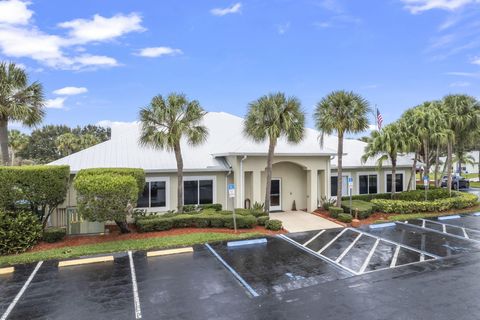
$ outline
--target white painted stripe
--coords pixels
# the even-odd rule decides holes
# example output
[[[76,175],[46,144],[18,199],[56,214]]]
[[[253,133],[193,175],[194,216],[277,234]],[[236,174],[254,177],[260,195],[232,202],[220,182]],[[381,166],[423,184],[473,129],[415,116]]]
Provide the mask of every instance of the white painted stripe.
[[[462,227],[457,225],[453,225],[448,223],[435,221],[433,220],[426,220],[428,221],[435,224],[445,225],[449,227],[454,228],[465,229],[466,231],[470,231],[478,234],[479,230],[473,229],[466,227]],[[478,243],[478,240],[472,239],[471,240],[477,241]],[[461,237],[461,236],[456,236],[458,237],[462,238]],[[433,231],[437,231],[435,230],[433,229]],[[454,234],[449,234],[452,235]],[[453,235],[455,236],[457,235]],[[469,238],[470,240],[470,237]]]
[[[426,226],[426,221],[422,219],[422,228],[425,228]]]
[[[380,239],[376,239],[376,240],[366,259],[363,264],[359,272],[360,274],[365,272],[366,269],[377,247],[380,241]]]
[[[0,319],[1,320],[6,320],[9,315],[24,293],[43,263],[43,261],[39,261],[33,271],[23,286],[5,312]]]
[[[446,226],[444,223],[442,226],[442,231],[443,233],[447,233],[446,230]]]
[[[321,253],[332,244],[344,233],[349,229],[346,228],[344,229],[336,236],[329,242],[323,247],[318,251],[316,252],[320,254]]]
[[[391,268],[395,267],[397,262],[398,257],[400,249],[400,247],[401,246],[397,245],[391,262],[390,267]]]
[[[135,319],[141,319],[142,317],[140,302],[138,291],[138,286],[136,276],[135,268],[131,251],[128,251],[129,260],[130,264],[132,283],[132,285],[134,300],[135,315]]]
[[[362,235],[360,232],[357,237],[352,242],[342,253],[335,261],[337,263],[341,261],[344,257],[351,249],[356,243],[360,238]]]
[[[325,228],[324,230],[322,230],[319,232],[313,237],[303,244],[303,246],[306,246],[313,241],[318,237],[325,232]]]
[[[420,260],[418,261],[422,262],[425,261],[425,256],[422,252],[422,254],[420,254]]]
[[[470,238],[468,234],[467,233],[465,228],[462,228],[463,233],[465,238],[469,239]]]

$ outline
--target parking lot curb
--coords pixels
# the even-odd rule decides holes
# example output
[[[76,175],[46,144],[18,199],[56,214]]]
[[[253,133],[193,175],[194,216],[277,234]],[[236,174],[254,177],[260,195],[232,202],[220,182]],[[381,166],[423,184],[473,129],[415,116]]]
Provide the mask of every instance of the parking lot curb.
[[[187,248],[168,249],[167,250],[153,251],[147,252],[147,257],[163,256],[168,255],[178,254],[185,253],[190,253],[194,251],[192,247],[185,247]]]
[[[0,268],[0,275],[2,275],[9,274],[14,272],[14,267],[6,267],[4,268]]]
[[[114,261],[114,258],[111,254],[110,256],[106,256],[87,258],[80,259],[61,261],[59,262],[58,267],[63,267],[80,265],[98,263],[105,262]]]

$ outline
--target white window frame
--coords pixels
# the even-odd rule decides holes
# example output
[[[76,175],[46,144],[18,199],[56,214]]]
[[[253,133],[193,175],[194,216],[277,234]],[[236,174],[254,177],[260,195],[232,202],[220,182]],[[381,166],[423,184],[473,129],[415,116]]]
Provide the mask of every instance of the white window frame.
[[[394,193],[397,193],[405,191],[407,189],[406,186],[406,177],[405,170],[400,170],[396,171],[396,174],[401,174],[403,175],[402,182],[403,184],[402,191],[397,191]],[[390,170],[384,172],[384,189],[386,194],[387,192],[387,176],[388,174],[392,174],[392,171]]]
[[[283,207],[282,204],[283,199],[282,194],[282,178],[278,177],[272,177],[272,180],[276,180],[280,181],[279,186],[279,206],[276,206],[272,208],[272,206],[270,206],[270,209],[276,210],[280,210],[281,211]]]
[[[212,190],[213,194],[212,201],[213,204],[217,203],[217,189],[216,176],[184,176],[182,181],[193,181],[208,180],[212,180],[213,184],[212,186]],[[200,192],[199,183],[198,185],[197,192],[198,202],[200,202]],[[182,182],[182,187],[183,193],[184,195],[184,185]],[[185,205],[184,200],[185,202],[185,197],[183,197],[183,205]]]
[[[165,182],[165,206],[163,207],[136,207],[139,209],[145,209],[150,212],[159,211],[168,211],[170,207],[170,177],[160,176],[149,176],[145,178],[145,183],[156,182]],[[151,193],[149,189],[149,206],[151,203]]]
[[[330,196],[328,197],[335,199],[338,197],[336,196],[332,196],[331,193],[331,177],[338,177],[338,171],[335,173],[331,173],[330,176],[330,181],[328,182],[330,187],[329,194]],[[343,173],[342,171],[342,176],[346,176],[348,178],[352,178],[351,172]],[[347,194],[345,195],[341,195],[341,197],[344,197],[349,196],[348,191],[348,189],[347,190]],[[348,184],[347,187],[348,188]],[[338,193],[338,190],[337,191]]]
[[[359,177],[365,175],[369,176],[372,175],[376,175],[377,179],[377,193],[375,194],[379,194],[380,188],[379,182],[380,182],[379,176],[378,172],[373,171],[367,172],[369,171],[365,171],[363,172],[357,172],[356,177],[357,181],[356,192],[357,195],[360,195],[360,182]],[[367,193],[367,195],[369,194],[371,193]]]

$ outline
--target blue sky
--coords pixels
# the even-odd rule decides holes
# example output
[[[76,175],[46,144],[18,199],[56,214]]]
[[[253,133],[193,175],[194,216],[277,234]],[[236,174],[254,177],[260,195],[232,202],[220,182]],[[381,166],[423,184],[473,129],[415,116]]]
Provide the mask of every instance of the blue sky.
[[[243,116],[249,102],[268,92],[281,91],[298,97],[308,115],[308,126],[313,127],[311,116],[316,102],[332,90],[344,89],[358,92],[379,108],[386,123],[393,121],[406,109],[427,100],[440,98],[449,93],[467,93],[480,98],[480,0],[374,0],[351,1],[342,0],[212,1],[96,0],[68,1],[54,0],[0,1],[0,60],[14,61],[24,66],[34,80],[42,81],[49,103],[45,123],[76,125],[113,121],[133,121],[137,119],[139,108],[146,105],[154,95],[180,91],[199,101],[207,111],[224,111]]]

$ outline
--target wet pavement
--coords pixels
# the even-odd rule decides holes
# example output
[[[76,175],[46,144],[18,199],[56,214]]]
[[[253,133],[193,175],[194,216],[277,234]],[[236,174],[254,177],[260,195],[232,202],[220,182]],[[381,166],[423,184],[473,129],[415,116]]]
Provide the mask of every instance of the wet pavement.
[[[130,259],[127,253],[117,254],[114,261],[88,265],[58,268],[56,261],[45,261],[34,274],[35,264],[17,266],[14,274],[0,275],[0,319],[281,319],[478,319],[480,308],[480,243],[477,239],[480,229],[480,216],[470,215],[445,219],[413,220],[383,226],[309,231],[266,238],[266,242],[232,247],[225,242],[194,246],[194,252],[158,257],[147,257],[145,252],[134,252]]]

